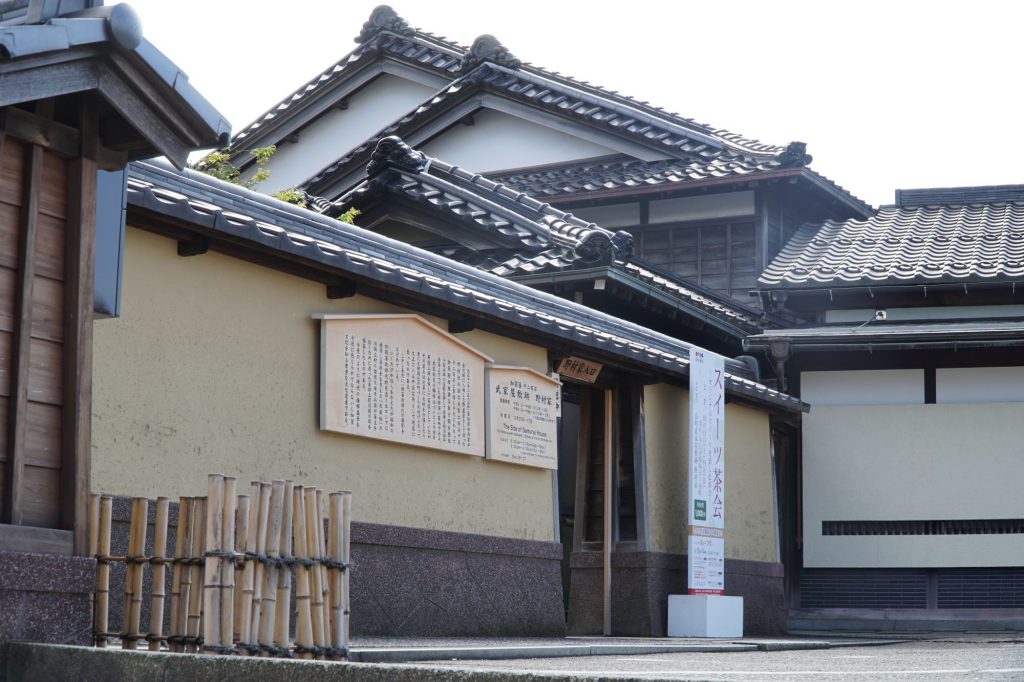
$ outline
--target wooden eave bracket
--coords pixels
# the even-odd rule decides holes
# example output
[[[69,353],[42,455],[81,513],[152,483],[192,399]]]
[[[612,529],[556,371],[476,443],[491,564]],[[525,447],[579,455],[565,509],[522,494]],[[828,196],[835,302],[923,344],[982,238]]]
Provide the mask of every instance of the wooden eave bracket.
[[[336,282],[332,283],[326,285],[326,297],[332,300],[348,298],[355,296],[358,290],[358,285],[354,280],[346,279],[341,279]]]
[[[184,257],[196,256],[207,253],[209,249],[209,241],[207,237],[200,235],[194,235],[187,239],[177,241],[177,252],[179,256]]]

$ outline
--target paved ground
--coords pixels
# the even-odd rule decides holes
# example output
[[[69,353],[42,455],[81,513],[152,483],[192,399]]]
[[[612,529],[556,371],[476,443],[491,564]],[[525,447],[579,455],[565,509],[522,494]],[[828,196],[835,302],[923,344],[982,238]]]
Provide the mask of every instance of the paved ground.
[[[790,651],[751,651],[720,653],[673,653],[631,656],[599,656],[509,660],[424,662],[424,669],[446,668],[456,674],[476,671],[517,672],[564,679],[680,680],[743,681],[788,680],[854,681],[869,680],[979,680],[990,682],[1024,679],[1024,638],[1016,636],[976,635],[872,646]]]

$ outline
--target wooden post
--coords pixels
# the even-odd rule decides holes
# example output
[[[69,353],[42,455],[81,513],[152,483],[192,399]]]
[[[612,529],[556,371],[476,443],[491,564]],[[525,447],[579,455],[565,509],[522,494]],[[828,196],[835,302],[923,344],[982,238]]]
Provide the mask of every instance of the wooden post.
[[[250,512],[249,507],[250,495],[239,495],[237,505],[237,523],[235,545],[242,561],[242,575],[241,582],[234,591],[233,618],[232,632],[233,636],[233,643],[248,643],[243,637],[246,587],[245,575],[249,568],[251,561],[244,555],[248,550],[247,542],[249,525],[249,518]],[[251,596],[251,586],[248,591]]]
[[[612,567],[611,563],[613,543],[614,483],[613,468],[614,464],[613,429],[613,390],[605,390],[604,431],[604,480],[603,543],[603,579],[604,615],[603,634],[609,637],[612,633],[612,610],[611,603]]]
[[[235,566],[233,557],[221,557],[219,583],[220,619],[219,632],[220,636],[219,645],[230,649],[233,645]],[[224,477],[221,539],[219,549],[226,554],[235,554],[235,520],[237,504],[237,480],[233,477]]]
[[[4,516],[7,523],[20,526],[23,522],[22,497],[25,489],[24,473],[27,432],[27,415],[29,383],[33,288],[35,279],[35,257],[40,189],[42,182],[43,148],[32,144],[24,173],[24,194],[18,236],[17,261],[18,272],[16,276],[13,324],[10,345],[10,362],[7,437],[7,486],[10,494],[5,501],[7,505]]]
[[[278,576],[276,604],[276,623],[275,646],[282,648],[290,647],[289,631],[290,627],[291,599],[292,580],[290,568],[284,567],[279,571]],[[292,519],[294,511],[294,501],[293,497],[294,482],[285,480],[283,514],[280,532],[280,553],[282,557],[293,558],[292,525]]]
[[[208,495],[207,500],[203,582],[203,648],[219,647],[221,620],[220,615],[221,599],[220,601],[221,558],[215,555],[222,547],[223,519],[223,507],[225,488],[223,475],[213,474],[208,476]]]
[[[172,579],[171,602],[170,608],[171,618],[169,633],[169,650],[179,652],[184,650],[184,644],[178,639],[184,636],[187,616],[188,590],[188,579],[189,571],[188,566],[182,564],[182,560],[186,558],[191,544],[191,519],[193,500],[189,497],[179,497],[178,518]]]
[[[152,594],[149,633],[150,637],[148,647],[150,651],[159,651],[161,646],[163,627],[166,584],[166,566],[165,562],[168,526],[169,505],[170,501],[168,497],[158,497],[157,502],[154,535],[152,579]]]
[[[125,633],[123,638],[122,647],[129,650],[137,649],[140,631],[143,573],[144,564],[140,562],[144,554],[148,512],[148,498],[133,498],[126,574],[125,621]]]
[[[102,496],[99,505],[99,512],[97,546],[97,582],[95,598],[94,625],[96,646],[102,648],[107,647],[107,639],[109,612],[109,598],[110,566],[109,562],[112,512],[112,498],[108,496]]]
[[[264,646],[273,646],[277,634],[275,630],[277,579],[278,569],[276,565],[270,564],[266,571],[260,613],[260,629],[259,643]],[[273,560],[279,558],[280,535],[283,512],[283,497],[285,485],[284,480],[274,480],[271,486],[269,526],[267,530],[267,557]]]
[[[188,641],[185,651],[194,652],[199,649],[199,640],[201,635],[202,605],[203,592],[202,587],[203,569],[202,563],[191,563],[189,567],[190,590],[187,604],[186,635]],[[189,555],[193,560],[202,558],[205,546],[207,503],[206,498],[195,498],[192,519],[192,534]]]
[[[308,557],[307,547],[306,516],[303,487],[296,485],[293,493],[294,503],[293,521],[294,531],[294,554],[299,561],[296,565],[296,635],[295,640],[298,647],[302,649],[310,649],[313,645],[313,641],[310,599],[310,569],[301,562]],[[312,654],[300,650],[299,657],[306,659],[312,658]]]

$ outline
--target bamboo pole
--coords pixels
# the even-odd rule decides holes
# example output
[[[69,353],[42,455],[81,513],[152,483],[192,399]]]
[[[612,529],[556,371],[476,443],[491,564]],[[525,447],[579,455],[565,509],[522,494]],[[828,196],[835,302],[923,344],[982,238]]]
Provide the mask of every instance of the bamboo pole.
[[[251,563],[244,555],[248,550],[247,543],[250,511],[249,507],[250,495],[238,495],[237,508],[237,521],[235,545],[237,553],[241,554],[242,568],[241,582],[237,585],[234,591],[233,618],[232,632],[233,636],[233,643],[247,643],[243,636],[244,621],[246,612],[245,600],[246,592],[245,574]]]
[[[316,537],[317,543],[317,551],[316,558],[321,561],[315,566],[320,573],[321,595],[320,603],[321,623],[321,647],[329,647],[330,637],[329,594],[330,585],[329,580],[329,572],[322,560],[327,557],[326,542],[326,523],[324,493],[318,487],[315,498],[317,521]]]
[[[340,554],[343,567],[342,576],[343,623],[340,647],[345,651],[345,657],[348,658],[348,652],[350,637],[350,620],[351,600],[350,585],[351,569],[350,565],[351,553],[351,514],[352,492],[342,492],[342,500],[341,519],[342,531],[340,538],[341,543]]]
[[[100,504],[100,494],[93,493],[89,495],[88,518],[88,550],[89,556],[94,558],[98,552],[99,524]]]
[[[293,526],[294,530],[294,553],[297,560],[296,567],[296,620],[295,639],[300,658],[309,659],[313,655],[304,650],[312,649],[313,641],[310,600],[310,569],[301,561],[308,558],[307,545],[306,518],[303,486],[296,485],[293,492],[294,504]]]
[[[225,488],[223,475],[212,474],[208,476],[208,488],[206,522],[206,530],[204,550],[203,593],[203,648],[219,646],[221,640],[220,635],[221,618],[220,583],[221,576],[220,567],[223,559],[215,555],[222,547],[223,521],[223,507]]]
[[[318,565],[313,565],[310,570],[310,587],[313,643],[315,648],[324,647],[326,642],[323,619],[323,601],[322,576]],[[322,525],[322,520],[316,507],[317,492],[316,488],[306,488],[304,492],[305,502],[307,555],[313,559],[320,558],[317,527]]]
[[[128,569],[126,573],[126,624],[122,645],[124,649],[133,650],[137,649],[140,632],[143,574],[144,564],[139,562],[144,553],[148,511],[148,498],[134,498],[131,518],[128,557]]]
[[[229,650],[233,647],[235,567],[233,556],[221,557],[220,567],[219,610],[220,608],[219,645]],[[237,501],[237,479],[233,477],[224,477],[223,490],[222,528],[219,548],[225,555],[233,555],[235,551],[235,532]]]
[[[174,555],[175,561],[172,571],[172,582],[170,612],[171,617],[169,633],[169,650],[179,652],[184,650],[183,643],[175,640],[185,635],[185,623],[187,616],[186,609],[182,607],[188,603],[187,587],[182,595],[183,577],[188,578],[188,567],[182,565],[181,560],[185,558],[190,547],[189,528],[193,503],[190,497],[179,496],[178,520]]]
[[[256,554],[261,557],[265,557],[267,544],[270,507],[270,499],[273,487],[268,483],[260,483],[260,501],[257,519],[255,526],[256,538]],[[255,567],[251,613],[251,625],[250,640],[252,644],[260,643],[263,586],[266,575],[266,566],[261,560]]]
[[[110,551],[112,508],[112,498],[108,496],[102,496],[99,503],[98,526],[96,547],[97,563],[97,578],[94,617],[95,643],[97,647],[103,648],[107,647],[107,636],[109,617],[109,598],[110,566],[108,558]]]
[[[186,636],[190,641],[185,649],[189,652],[195,652],[199,650],[199,641],[203,616],[202,607],[202,587],[203,568],[202,561],[189,564],[190,582],[189,598],[187,604]],[[205,545],[207,505],[207,498],[195,498],[195,504],[192,519],[192,541],[190,547],[190,558],[194,560],[201,559]]]
[[[149,632],[150,638],[148,647],[150,651],[159,651],[161,647],[166,593],[166,565],[163,561],[166,557],[169,508],[170,500],[166,497],[158,497],[157,502],[154,535],[153,558],[157,560],[153,563],[152,574],[152,590]]]
[[[277,576],[279,568],[272,562],[266,569],[260,613],[259,643],[263,646],[273,646],[275,635]],[[267,532],[267,557],[273,561],[279,558],[280,534],[283,512],[283,497],[285,484],[283,480],[274,480],[271,486],[269,525]]]
[[[278,573],[276,608],[275,646],[282,648],[289,648],[291,643],[289,636],[290,625],[292,578],[291,571],[288,567],[282,567]],[[294,504],[293,495],[294,483],[286,479],[283,494],[283,513],[280,531],[280,556],[291,559],[293,555],[292,528],[292,519],[294,511]]]
[[[344,622],[343,571],[336,565],[329,570],[330,647],[336,651],[343,649]],[[331,493],[329,497],[328,514],[328,532],[327,553],[330,560],[337,564],[342,564],[342,552],[341,547],[344,541],[342,527],[342,493]]]
[[[257,639],[253,625],[254,612],[258,612],[258,605],[254,609],[255,581],[258,564],[252,557],[248,557],[243,571],[242,582],[242,616],[240,641],[247,646],[255,644]],[[262,506],[262,485],[257,481],[251,482],[249,516],[245,545],[246,554],[256,555],[257,551],[257,542]]]

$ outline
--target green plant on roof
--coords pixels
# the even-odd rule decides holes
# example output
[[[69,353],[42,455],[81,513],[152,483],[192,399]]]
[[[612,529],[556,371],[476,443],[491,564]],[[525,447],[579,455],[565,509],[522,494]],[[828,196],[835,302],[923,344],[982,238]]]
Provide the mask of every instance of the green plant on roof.
[[[194,164],[189,164],[190,168],[227,182],[241,186],[251,190],[270,177],[270,170],[266,167],[277,149],[275,144],[249,150],[255,162],[255,171],[249,179],[242,179],[240,169],[229,161],[231,156],[227,148],[222,148],[208,154]],[[274,192],[273,197],[285,202],[304,208],[308,208],[304,194],[294,187]],[[354,224],[354,220],[360,213],[357,209],[351,208],[336,218],[342,222]]]

